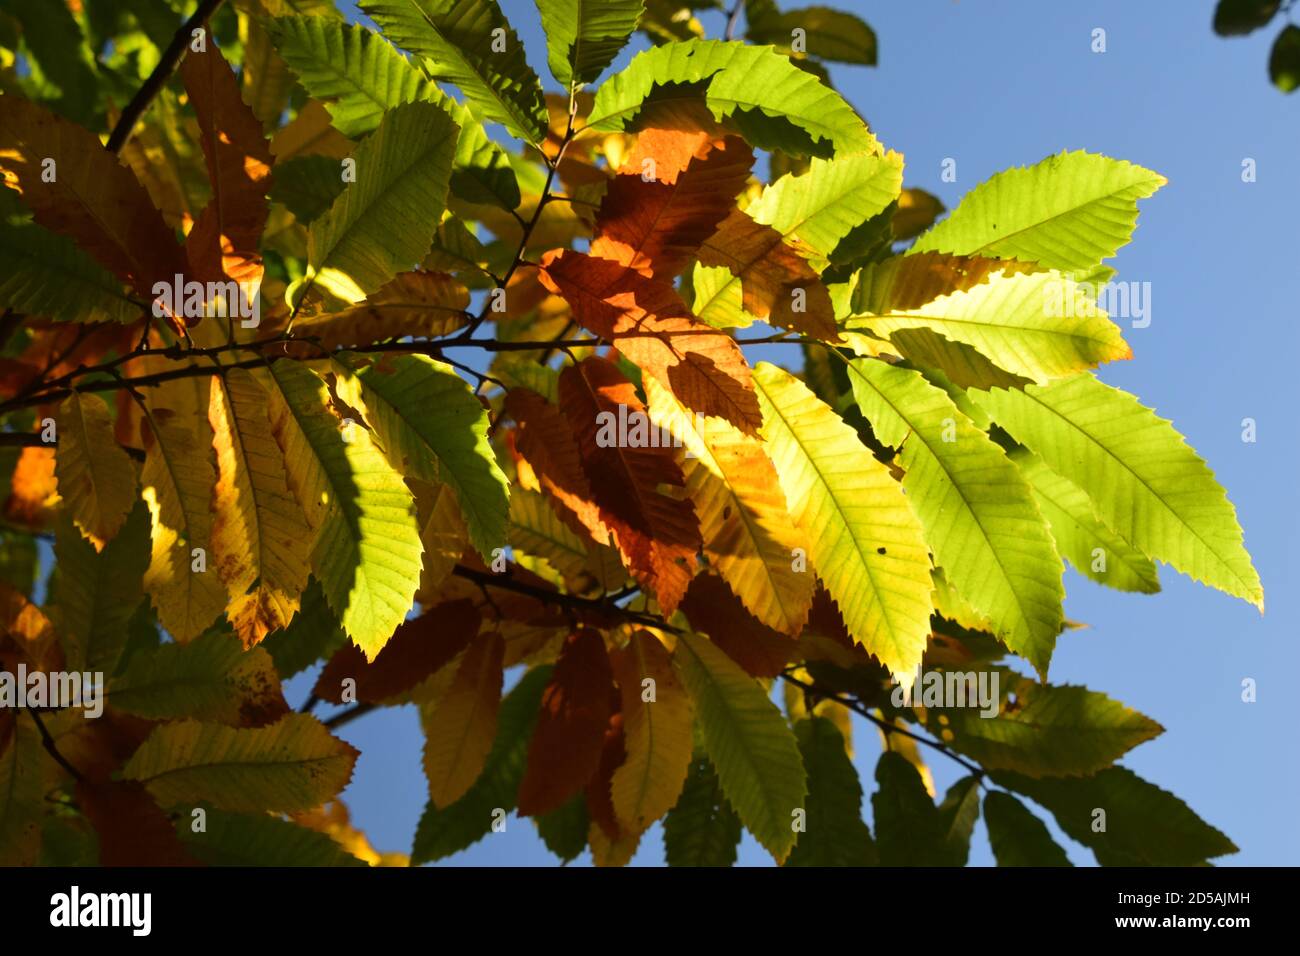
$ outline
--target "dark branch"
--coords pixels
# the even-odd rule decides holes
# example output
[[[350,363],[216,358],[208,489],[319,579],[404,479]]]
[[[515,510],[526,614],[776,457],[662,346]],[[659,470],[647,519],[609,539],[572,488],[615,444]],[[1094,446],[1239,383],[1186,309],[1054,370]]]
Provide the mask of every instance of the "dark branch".
[[[152,72],[124,109],[109,137],[105,147],[111,152],[118,154],[129,138],[135,126],[172,75],[187,49],[193,30],[203,27],[220,6],[223,0],[201,0],[195,12],[177,31]]]

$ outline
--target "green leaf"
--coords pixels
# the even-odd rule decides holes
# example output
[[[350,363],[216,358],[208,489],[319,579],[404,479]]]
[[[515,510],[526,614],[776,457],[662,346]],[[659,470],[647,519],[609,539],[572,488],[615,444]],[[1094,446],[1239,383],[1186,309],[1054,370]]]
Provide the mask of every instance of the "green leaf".
[[[1101,866],[1193,866],[1218,856],[1237,852],[1237,848],[1225,835],[1199,818],[1182,800],[1122,767],[1112,767],[1086,778],[1049,778],[1036,780],[1013,773],[995,773],[991,776],[997,784],[1026,795],[1050,811],[1065,834],[1091,848]]]
[[[67,519],[61,522],[56,533],[55,560],[59,572],[51,616],[60,636],[67,670],[114,673],[128,638],[128,624],[143,596],[143,577],[149,561],[149,512],[142,502],[138,502],[114,539],[98,552]]]
[[[31,315],[46,316],[59,321],[129,323],[142,315],[142,306],[124,293],[120,282],[70,240],[34,224],[17,225],[0,221],[0,307]]]
[[[915,766],[897,752],[887,751],[880,756],[875,773],[878,789],[871,797],[880,865],[918,867],[954,865],[952,852],[948,843],[949,825],[931,799]]]
[[[735,863],[742,830],[741,821],[728,802],[713,766],[705,756],[697,756],[690,768],[681,796],[664,820],[664,840],[667,865],[671,867],[729,867]]]
[[[959,780],[948,790],[938,809],[949,866],[965,866],[968,860],[970,840],[979,814],[979,781],[973,774]]]
[[[840,156],[831,160],[813,159],[808,171],[799,175],[787,174],[768,186],[744,211],[755,221],[772,227],[787,241],[799,243],[818,257],[812,265],[823,268],[828,262],[851,259],[861,251],[857,239],[864,225],[896,199],[902,185],[902,157],[892,152],[882,156],[871,153]],[[693,312],[705,322],[719,328],[747,326],[754,320],[742,307],[742,278],[724,267],[709,267],[697,263],[693,275]]]
[[[970,691],[976,689],[967,682],[967,707],[926,707],[926,719],[932,731],[941,735],[954,749],[969,756],[989,770],[1013,770],[1031,776],[1082,776],[1109,766],[1134,747],[1163,733],[1163,728],[1153,720],[1102,693],[1081,686],[1041,684],[1002,667],[990,669],[999,679],[995,704],[999,711],[991,716],[976,707]],[[965,672],[944,674],[946,679],[960,679]]]
[[[679,638],[674,660],[695,706],[704,747],[716,769],[726,796],[747,827],[779,863],[784,861],[798,837],[792,828],[794,810],[801,809],[808,787],[797,743],[784,719],[761,686],[709,640],[684,632]]]
[[[186,644],[168,644],[135,653],[121,674],[109,681],[108,698],[115,709],[150,719],[191,718],[229,724],[260,724],[285,712],[279,677],[269,654],[259,646],[245,651],[241,640],[233,634],[210,632]]]
[[[548,123],[540,82],[527,62],[523,46],[494,0],[363,0],[361,7],[395,44],[423,58],[427,70],[437,79],[456,84],[484,121],[502,123],[510,133],[536,146],[545,139]]]
[[[40,735],[33,721],[18,711],[13,711],[12,733],[0,748],[0,866],[33,866],[41,851],[41,822],[45,815],[46,778],[43,770],[48,757],[44,752]]]
[[[547,848],[563,862],[567,863],[577,858],[586,849],[590,823],[585,793],[580,793],[558,809],[534,818],[538,833]]]
[[[273,201],[283,204],[301,224],[308,225],[328,210],[347,185],[342,179],[340,161],[326,156],[310,155],[295,157],[277,164],[269,195]]]
[[[644,0],[536,0],[547,39],[549,69],[558,83],[566,89],[593,82],[613,60],[627,43],[644,10]]]
[[[253,729],[239,729],[191,720],[159,724],[121,770],[122,778],[143,782],[162,807],[207,803],[222,809],[244,812],[270,811],[289,812],[309,810],[335,797],[349,782],[358,751],[331,735],[317,719],[305,714],[292,714],[269,726]]]
[[[340,398],[365,414],[392,466],[404,475],[436,484],[447,484],[454,490],[473,544],[487,562],[495,549],[505,546],[509,507],[509,482],[497,463],[487,436],[488,414],[468,384],[449,366],[425,355],[408,355],[368,367],[356,375],[345,374],[356,365],[348,364],[336,382]]]
[[[875,32],[860,18],[851,13],[827,7],[811,6],[780,14],[772,0],[746,0],[746,38],[756,44],[773,44],[779,47],[790,48],[793,29],[804,30],[804,49],[807,54],[817,58],[858,65],[875,66],[877,61],[877,40]]]
[[[1263,589],[1244,545],[1235,510],[1210,470],[1169,422],[1141,405],[1133,396],[1085,374],[1043,386],[1029,386],[1024,390],[971,391],[971,397],[1017,440],[1041,456],[1047,465],[1088,492],[1103,522],[1150,557],[1166,562],[1195,579],[1263,608]]]
[[[901,486],[862,444],[855,431],[788,372],[762,362],[754,369],[754,381],[764,415],[763,435],[796,523],[809,535],[809,555],[818,574],[839,607],[851,635],[903,682],[909,682],[921,661],[930,631],[932,581],[929,552],[919,523]]]
[[[432,103],[418,102],[398,106],[387,112],[376,131],[353,152],[356,179],[341,192],[327,212],[311,223],[308,233],[308,283],[348,304],[360,301],[423,258],[430,248],[445,203],[458,130],[447,114]]]
[[[890,152],[882,156],[869,153],[840,156],[830,160],[812,158],[807,172],[797,175],[787,173],[766,188],[745,211],[758,222],[772,226],[784,236],[798,240],[825,259],[837,262],[850,260],[861,252],[854,241],[855,233],[897,199],[902,187],[903,157],[897,153]]]
[[[445,111],[460,128],[451,181],[453,194],[464,201],[497,204],[512,210],[521,203],[518,185],[504,150],[492,140],[471,112],[450,98],[381,36],[362,26],[318,18],[291,17],[267,21],[279,51],[312,97],[330,101],[328,107],[334,126],[345,136],[355,139],[376,129],[386,112],[406,103],[429,101]],[[339,179],[337,162],[327,161],[335,181]]]
[[[1271,80],[1278,89],[1285,93],[1290,93],[1300,86],[1300,26],[1293,24],[1287,24],[1277,37],[1271,49],[1268,67]]]
[[[1002,449],[963,414],[944,391],[928,383],[919,372],[876,360],[849,361],[849,377],[856,400],[880,442],[901,449],[899,459],[904,471],[903,487],[917,514],[935,558],[949,582],[980,615],[988,619],[996,635],[1012,650],[1028,658],[1038,670],[1045,673],[1063,620],[1062,564],[1028,487]]]
[[[1079,279],[1130,240],[1137,218],[1137,200],[1147,198],[1168,181],[1162,176],[1134,164],[1077,150],[1051,156],[1031,167],[1017,167],[999,173],[972,190],[949,216],[916,240],[909,253],[929,251],[1016,259],[1075,274]]]
[[[325,834],[273,816],[232,813],[215,809],[205,809],[206,819],[204,832],[193,832],[189,814],[182,814],[177,822],[178,835],[190,855],[208,866],[267,867],[363,867],[367,864],[348,853],[335,841]]]
[[[1040,511],[1047,521],[1059,552],[1081,573],[1095,581],[1120,590],[1153,593],[1160,590],[1157,572],[1152,561],[1113,531],[1101,520],[1086,493],[1074,483],[1053,471],[1037,456],[1022,448],[1011,453],[1011,457],[1032,489]]]
[[[700,98],[700,93],[689,85],[705,83],[703,96],[716,120],[728,119],[754,147],[802,155],[828,156],[862,152],[880,152],[879,144],[860,117],[840,95],[769,47],[755,47],[739,42],[692,40],[682,43],[673,43],[637,54],[627,68],[604,82],[598,91],[587,123],[591,128],[614,131],[632,128],[635,118],[653,95],[654,102]],[[655,92],[655,88],[670,84],[670,93]]]
[[[1118,327],[1082,291],[1055,272],[976,272],[966,268],[974,262],[989,266],[994,260],[965,260],[946,257],[907,255],[862,269],[850,306],[854,314],[844,322],[848,329],[867,330],[885,338],[926,329],[971,347],[1008,372],[1041,383],[1132,355]]]
[[[278,388],[273,390],[273,425],[284,451],[290,486],[308,511],[308,522],[320,528],[312,558],[312,569],[342,627],[369,659],[373,659],[412,608],[422,566],[422,548],[413,500],[400,475],[391,467],[364,427],[342,423],[329,411],[330,399],[325,383],[307,367],[286,359],[273,364],[270,374]]]
[[[1001,791],[989,791],[984,799],[984,816],[992,849],[998,866],[1067,867],[1072,865],[1065,852],[1052,838],[1046,826],[1016,798]]]
[[[516,807],[516,795],[526,767],[528,747],[541,702],[542,693],[550,678],[551,666],[542,666],[528,671],[502,701],[498,717],[497,735],[480,776],[468,792],[448,807],[440,809],[430,800],[418,824],[411,856],[412,865],[416,865],[444,858],[469,847],[491,831],[494,812],[499,809],[508,812]]]
[[[1222,36],[1246,35],[1266,25],[1277,13],[1281,6],[1281,0],[1219,0],[1214,13],[1213,28],[1215,33]]]
[[[855,769],[845,750],[844,740],[835,724],[826,718],[814,717],[796,722],[794,730],[808,778],[808,794],[805,802],[806,831],[798,835],[798,842],[786,862],[786,866],[866,866],[876,864],[876,852],[869,829],[861,816],[862,789]]]
[[[63,4],[42,5],[38,7],[20,0],[4,0],[0,8],[20,24],[29,73],[34,65],[44,77],[55,85],[58,92],[52,107],[58,112],[84,125],[90,125],[97,111],[96,101],[98,89],[104,81],[95,66],[95,60],[80,26],[69,8]]]

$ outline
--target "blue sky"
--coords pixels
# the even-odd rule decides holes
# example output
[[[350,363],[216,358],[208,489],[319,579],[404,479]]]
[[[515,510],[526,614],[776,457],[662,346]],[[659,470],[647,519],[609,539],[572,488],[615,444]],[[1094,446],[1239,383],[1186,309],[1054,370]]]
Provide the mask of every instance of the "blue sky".
[[[1001,168],[1030,164],[1063,149],[1086,149],[1145,165],[1167,176],[1170,184],[1144,203],[1135,239],[1113,261],[1120,279],[1151,283],[1151,324],[1124,330],[1135,358],[1103,368],[1100,377],[1133,393],[1174,423],[1213,468],[1235,505],[1266,592],[1266,615],[1162,567],[1163,592],[1153,596],[1121,594],[1066,572],[1067,616],[1089,625],[1060,639],[1049,678],[1102,690],[1161,722],[1167,733],[1126,756],[1123,765],[1179,796],[1242,849],[1221,864],[1293,865],[1300,861],[1300,774],[1290,701],[1300,666],[1296,580],[1300,514],[1295,507],[1299,394],[1296,355],[1300,289],[1295,225],[1300,221],[1300,94],[1285,97],[1268,85],[1268,48],[1281,23],[1245,39],[1221,40],[1210,29],[1214,0],[1094,0],[1088,3],[930,0],[831,4],[860,13],[878,32],[881,61],[877,68],[832,66],[832,78],[888,147],[906,155],[905,183],[935,192],[951,209],[964,193]],[[371,714],[340,731],[363,751],[353,783],[344,795],[357,822],[380,849],[407,850],[425,801],[419,726],[413,708]],[[472,865],[553,864],[530,821],[511,818],[507,828],[446,862]],[[544,40],[533,0],[504,0],[502,5],[529,50],[529,60],[548,85]],[[869,800],[878,745],[873,729],[856,726],[857,765]],[[634,863],[662,863],[662,841],[656,829],[643,842]],[[771,860],[747,834],[739,855],[741,864],[766,865]],[[981,823],[973,840],[971,863],[992,863]],[[931,764],[941,790],[959,777],[941,756]],[[1090,864],[1092,855],[1057,834],[1077,864]],[[1257,681],[1258,702],[1241,702],[1242,679]],[[945,158],[957,160],[957,182],[940,181]],[[1242,442],[1242,419],[1257,422],[1257,442]],[[288,692],[295,703],[307,693],[311,680],[301,677]],[[1091,52],[1095,28],[1106,30],[1106,53]],[[1258,180],[1242,182],[1242,160],[1254,159]],[[721,33],[722,16],[705,17],[712,35]]]

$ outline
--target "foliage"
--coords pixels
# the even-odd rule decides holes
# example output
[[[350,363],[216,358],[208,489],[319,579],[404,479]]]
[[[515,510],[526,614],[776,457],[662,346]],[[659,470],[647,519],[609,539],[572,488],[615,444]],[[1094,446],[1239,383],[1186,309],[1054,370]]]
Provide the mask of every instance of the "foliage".
[[[786,865],[964,865],[981,806],[1000,865],[1061,865],[1069,861],[1028,801],[1107,864],[1200,863],[1236,849],[1181,801],[1116,763],[1162,727],[1101,692],[1046,682],[1057,640],[1065,638],[1063,563],[1119,591],[1157,592],[1157,561],[1262,609],[1263,593],[1227,495],[1172,424],[1093,373],[1133,352],[1084,279],[1105,282],[1160,174],[1083,150],[1005,171],[972,191],[948,217],[828,80],[826,61],[875,65],[877,37],[856,15],[819,6],[784,13],[770,0],[743,4],[750,42],[704,35],[718,3],[538,1],[556,93],[546,91],[496,0],[365,0],[378,31],[345,21],[327,0],[236,0],[189,33],[168,4],[49,3],[49,18],[0,2],[0,459],[4,472],[0,671],[89,672],[105,708],[0,709],[0,863],[58,862],[75,851],[100,862],[304,865],[409,862],[373,850],[339,803],[358,754],[332,730],[376,707],[416,706],[430,794],[408,861],[443,859],[491,833],[516,809],[560,858],[623,864],[660,820],[669,864],[730,865],[743,828]],[[886,744],[865,811],[850,714],[879,726]],[[928,696],[919,669],[997,689],[986,712]],[[1260,25],[1277,5],[1222,2],[1217,27],[1230,34]],[[961,764],[967,774],[938,802],[918,745]],[[322,663],[306,712],[290,712],[282,682]],[[758,343],[785,348],[785,363],[749,361]],[[181,28],[183,63],[163,52]]]
[[[1290,13],[1294,0],[1219,0],[1214,12],[1213,31],[1221,37],[1234,37],[1248,35],[1269,25],[1280,14]],[[1287,21],[1275,37],[1271,46],[1267,67],[1271,83],[1283,93],[1291,93],[1300,87],[1300,26]]]

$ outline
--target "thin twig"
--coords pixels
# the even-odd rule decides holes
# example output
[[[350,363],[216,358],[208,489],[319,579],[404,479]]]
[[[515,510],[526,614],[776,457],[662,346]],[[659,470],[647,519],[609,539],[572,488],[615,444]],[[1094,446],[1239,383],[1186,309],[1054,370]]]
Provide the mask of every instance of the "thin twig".
[[[105,147],[114,154],[119,153],[129,138],[136,124],[168,81],[180,62],[189,44],[194,30],[203,27],[220,6],[223,0],[201,0],[195,12],[177,31],[152,72],[124,109],[109,137]]]
[[[744,4],[742,0],[735,0],[735,1],[729,13],[724,38],[728,41],[734,40],[739,21],[739,16]]]
[[[44,748],[59,766],[79,782],[84,781],[84,777],[58,750],[54,740],[37,711],[24,707],[32,718],[41,736]]]
[[[941,742],[910,731],[878,716],[860,702],[798,679],[783,671],[779,676],[787,682],[819,697],[836,702],[865,718],[880,728],[886,735],[895,733],[908,738],[937,751],[954,761],[981,780],[986,776],[983,768],[964,759]]]

